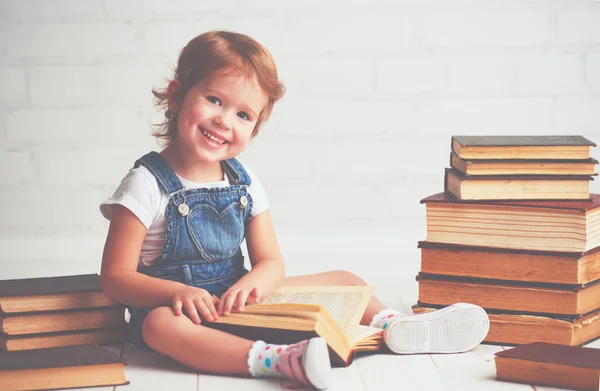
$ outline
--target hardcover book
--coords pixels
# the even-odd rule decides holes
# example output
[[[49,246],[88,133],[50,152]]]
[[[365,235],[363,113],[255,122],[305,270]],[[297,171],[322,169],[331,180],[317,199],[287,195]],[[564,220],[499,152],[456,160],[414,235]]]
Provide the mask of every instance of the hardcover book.
[[[527,159],[460,159],[454,152],[450,152],[450,163],[451,167],[465,175],[471,176],[486,175],[596,175],[595,166],[599,162],[592,158],[579,160],[539,159],[535,160]]]
[[[422,241],[417,245],[421,250],[421,271],[430,274],[438,274],[452,276],[460,276],[489,279],[577,285],[584,284],[600,279],[600,246],[586,252],[563,252],[532,250],[518,250],[477,246],[470,246]]]
[[[451,194],[459,200],[589,200],[590,196],[589,192],[590,182],[593,180],[592,176],[566,175],[488,175],[468,176],[454,169],[445,169],[445,191]]]
[[[590,158],[590,148],[597,145],[581,136],[452,136],[451,150],[460,158],[467,159],[585,159]]]
[[[531,384],[554,386],[582,390],[598,391],[600,387],[600,349],[585,347],[576,347],[538,342],[525,345],[497,353],[495,357],[497,379],[507,381]]]
[[[0,313],[8,314],[24,312],[63,310],[70,309],[114,306],[119,305],[101,292],[100,278],[98,274],[83,275],[5,280],[0,280]]]
[[[244,311],[231,313],[205,325],[252,340],[266,340],[271,343],[288,344],[319,336],[324,338],[329,348],[331,362],[332,366],[343,367],[351,364],[357,351],[379,351],[385,347],[381,329],[358,325],[375,288],[368,286],[343,286],[307,287],[283,287],[263,303],[246,306]]]
[[[533,313],[575,315],[587,314],[600,308],[600,279],[589,284],[573,285],[549,284],[480,279],[419,273],[417,277],[419,286],[418,302],[440,305],[449,305],[459,302],[467,302],[489,309],[516,311],[527,313]]]
[[[40,390],[122,385],[129,383],[125,380],[124,361],[117,355],[103,348],[91,345],[68,347],[10,352],[0,352],[0,390],[7,391]]]
[[[589,201],[458,201],[448,193],[440,193],[421,200],[426,206],[427,230],[426,241],[432,242],[509,249],[567,252],[586,252],[600,246],[600,194],[592,194]]]

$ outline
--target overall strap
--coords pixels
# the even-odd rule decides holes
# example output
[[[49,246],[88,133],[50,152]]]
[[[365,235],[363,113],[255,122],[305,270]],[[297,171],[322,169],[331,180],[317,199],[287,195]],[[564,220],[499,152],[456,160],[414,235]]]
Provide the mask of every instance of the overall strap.
[[[237,159],[233,158],[221,162],[224,169],[225,173],[228,177],[232,185],[234,184],[246,186],[251,186],[251,180],[249,175],[240,162]]]
[[[158,153],[154,151],[151,151],[136,161],[134,167],[136,168],[143,164],[156,178],[163,191],[169,196],[184,189],[182,183],[164,158]]]

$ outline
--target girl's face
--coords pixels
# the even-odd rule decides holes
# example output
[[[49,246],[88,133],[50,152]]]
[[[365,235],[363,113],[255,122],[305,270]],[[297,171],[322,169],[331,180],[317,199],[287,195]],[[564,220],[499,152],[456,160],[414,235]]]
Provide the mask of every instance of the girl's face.
[[[178,130],[173,142],[179,153],[191,158],[196,162],[210,164],[235,157],[243,151],[251,137],[259,115],[268,102],[268,97],[254,79],[250,79],[235,72],[228,72],[218,71],[206,77],[188,91],[180,107],[178,121]]]

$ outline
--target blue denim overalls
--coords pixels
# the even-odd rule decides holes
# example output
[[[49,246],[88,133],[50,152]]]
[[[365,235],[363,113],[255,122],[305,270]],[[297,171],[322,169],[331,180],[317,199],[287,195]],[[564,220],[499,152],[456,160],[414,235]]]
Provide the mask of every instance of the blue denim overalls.
[[[250,177],[236,158],[220,162],[223,170],[232,185],[224,188],[204,188],[185,190],[181,182],[163,157],[156,152],[150,152],[135,162],[135,167],[143,165],[155,176],[161,189],[170,198],[165,213],[167,224],[166,236],[163,252],[151,266],[138,266],[138,272],[154,277],[175,281],[203,289],[219,297],[245,274],[244,259],[240,246],[245,236],[245,225],[251,218],[252,200],[246,189],[251,183]],[[127,335],[129,341],[142,348],[149,348],[142,339],[141,328],[145,317],[151,309],[130,307],[127,308],[131,314]]]

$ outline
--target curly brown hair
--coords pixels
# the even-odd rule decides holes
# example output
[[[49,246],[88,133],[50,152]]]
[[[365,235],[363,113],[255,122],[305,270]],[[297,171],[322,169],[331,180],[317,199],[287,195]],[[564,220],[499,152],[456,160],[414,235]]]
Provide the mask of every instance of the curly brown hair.
[[[270,117],[274,104],[285,94],[285,87],[279,80],[276,66],[270,53],[262,45],[252,38],[246,35],[227,31],[212,31],[200,35],[194,38],[182,49],[174,73],[174,79],[181,84],[172,97],[178,104],[182,103],[188,91],[206,76],[224,68],[232,68],[251,78],[255,78],[262,89],[267,94],[269,101],[260,114],[252,133],[252,138],[257,135],[261,125]],[[166,146],[176,137],[177,131],[178,114],[170,110],[167,89],[152,89],[157,107],[165,111],[165,118],[163,122],[155,125],[157,129],[153,132],[153,136],[158,137]]]

